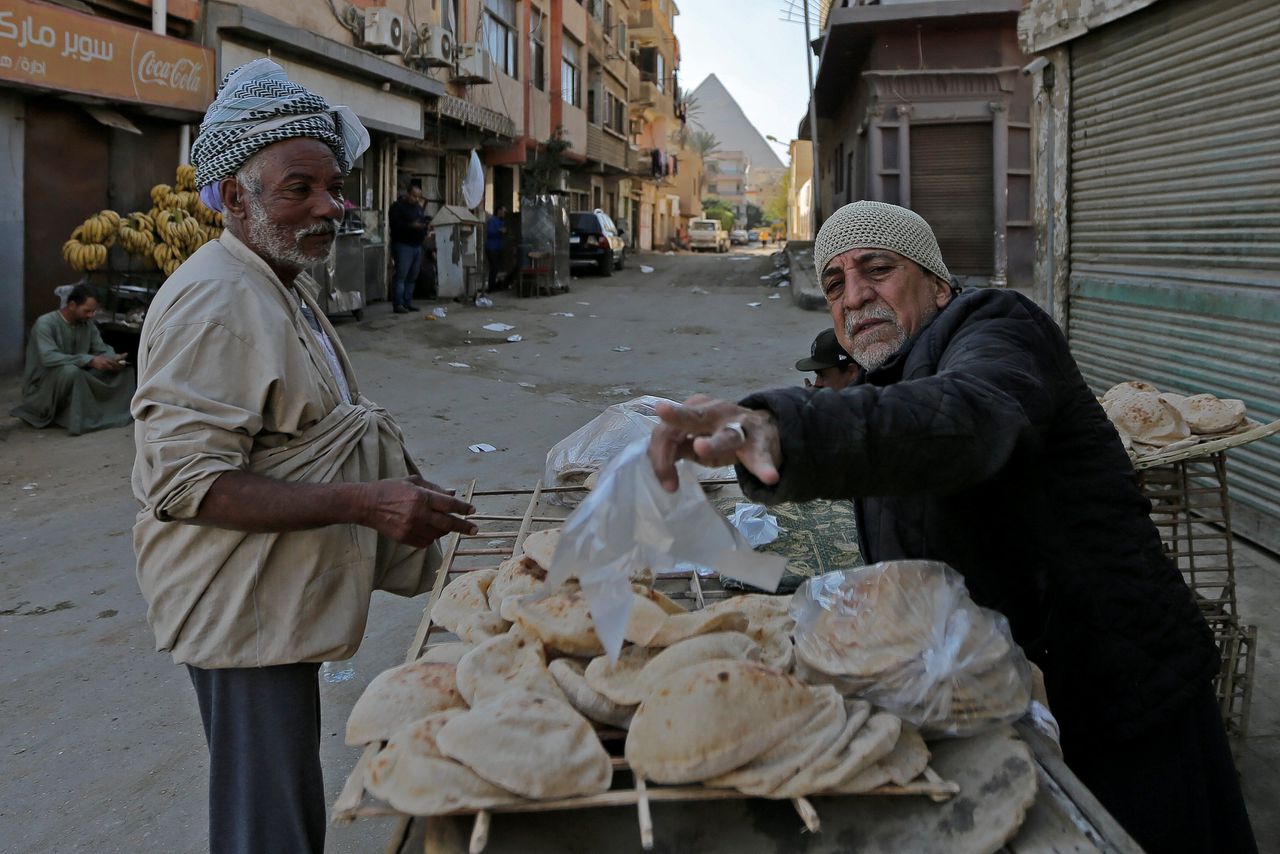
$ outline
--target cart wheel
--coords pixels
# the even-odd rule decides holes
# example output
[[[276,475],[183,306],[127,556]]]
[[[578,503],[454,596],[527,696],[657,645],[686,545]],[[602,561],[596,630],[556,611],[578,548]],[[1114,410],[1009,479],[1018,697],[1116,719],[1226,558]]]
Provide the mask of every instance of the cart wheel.
[[[363,309],[356,309],[351,312],[352,316],[356,321],[360,321],[363,319],[364,311]]]

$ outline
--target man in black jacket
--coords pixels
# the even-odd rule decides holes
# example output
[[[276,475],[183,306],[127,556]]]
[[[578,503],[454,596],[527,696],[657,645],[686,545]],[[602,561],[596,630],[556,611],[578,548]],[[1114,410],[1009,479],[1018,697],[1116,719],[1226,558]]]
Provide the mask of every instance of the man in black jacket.
[[[929,559],[944,561],[960,571],[975,602],[1006,614],[1016,639],[1045,675],[1050,704],[1060,723],[1065,760],[1141,845],[1151,851],[1256,851],[1210,682],[1220,663],[1211,633],[1176,568],[1167,560],[1122,443],[1074,363],[1060,329],[1040,308],[1014,291],[954,289],[932,231],[920,216],[897,206],[862,201],[840,209],[822,226],[813,253],[840,343],[862,368],[856,383],[843,390],[788,388],[751,395],[739,405],[703,397],[661,408],[649,453],[660,482],[674,490],[679,457],[714,466],[734,463],[747,496],[764,503],[853,498],[866,560]]]

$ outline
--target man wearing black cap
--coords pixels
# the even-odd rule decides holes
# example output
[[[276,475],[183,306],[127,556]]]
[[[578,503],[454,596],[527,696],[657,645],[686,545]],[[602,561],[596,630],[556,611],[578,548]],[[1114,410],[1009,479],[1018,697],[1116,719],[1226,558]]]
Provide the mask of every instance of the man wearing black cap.
[[[817,335],[812,343],[810,357],[797,361],[795,366],[797,370],[805,372],[812,371],[816,373],[816,377],[812,382],[805,377],[805,387],[840,390],[852,383],[857,375],[857,365],[838,342],[833,328],[826,328]]]

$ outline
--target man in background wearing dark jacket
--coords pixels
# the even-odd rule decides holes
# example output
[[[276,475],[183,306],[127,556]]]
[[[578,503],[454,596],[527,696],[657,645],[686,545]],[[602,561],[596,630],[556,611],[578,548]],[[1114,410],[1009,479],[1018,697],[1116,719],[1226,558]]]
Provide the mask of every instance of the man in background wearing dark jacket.
[[[897,206],[862,201],[841,208],[822,226],[813,253],[839,342],[862,368],[856,382],[843,390],[790,388],[754,394],[738,405],[701,396],[657,411],[663,422],[651,439],[650,458],[664,487],[676,488],[675,460],[686,457],[712,467],[735,463],[745,493],[759,503],[853,498],[863,554],[868,562],[924,558],[947,562],[961,573],[975,602],[1003,613],[1028,657],[1042,668],[1067,763],[1138,842],[1151,852],[1246,852],[1257,851],[1210,681],[1220,665],[1213,638],[1180,574],[1166,557],[1121,441],[1077,368],[1059,327],[1031,301],[1010,290],[955,290],[931,229],[917,214]]]
[[[417,312],[417,307],[413,305],[414,292],[419,274],[423,250],[423,242],[428,226],[422,207],[423,196],[420,184],[413,180],[404,195],[391,205],[389,212],[390,246],[394,263],[394,275],[392,292],[393,306],[396,313]]]

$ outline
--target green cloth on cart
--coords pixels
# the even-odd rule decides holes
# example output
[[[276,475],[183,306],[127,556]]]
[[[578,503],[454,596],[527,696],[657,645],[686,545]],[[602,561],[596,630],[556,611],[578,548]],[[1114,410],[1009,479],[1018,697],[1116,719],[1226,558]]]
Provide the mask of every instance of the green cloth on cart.
[[[779,526],[783,529],[778,539],[756,549],[761,552],[781,555],[787,558],[787,566],[778,589],[779,593],[792,593],[805,579],[829,572],[851,568],[862,564],[853,505],[849,500],[819,500],[802,503],[785,503],[769,507],[767,511],[777,517]],[[741,496],[725,496],[711,499],[717,510],[727,517],[731,516],[737,504],[745,502]],[[749,585],[721,576],[725,589],[756,590]]]

